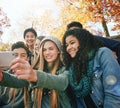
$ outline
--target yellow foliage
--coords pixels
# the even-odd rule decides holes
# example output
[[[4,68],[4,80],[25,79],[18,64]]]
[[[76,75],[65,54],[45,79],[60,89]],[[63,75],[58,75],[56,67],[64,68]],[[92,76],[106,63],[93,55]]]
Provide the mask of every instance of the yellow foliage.
[[[0,42],[0,51],[10,51],[11,49],[11,44],[5,43]]]
[[[61,11],[60,15],[61,25],[56,28],[57,29],[52,29],[50,33],[52,34],[50,35],[55,35],[61,40],[65,31],[66,31],[66,28],[67,24],[68,24],[73,21],[78,21],[83,24],[83,27],[85,23],[89,21],[93,18],[93,15],[86,10],[85,11],[87,4],[84,4],[83,6],[83,1],[85,0],[76,0],[76,2],[73,0],[69,0],[71,1],[68,0],[61,0],[63,1],[56,0],[57,4],[59,1],[59,3],[64,2],[63,5],[59,5],[61,6]],[[70,3],[70,2],[73,3],[71,2],[75,3],[73,5],[71,4]],[[69,2],[68,2],[66,1],[70,1]]]
[[[50,33],[56,33],[56,34],[61,40],[61,35],[62,37],[66,28],[67,24],[73,21],[78,21],[83,24],[83,28],[84,26],[84,24],[91,21],[92,22],[101,22],[101,24],[104,20],[104,22],[109,21],[110,17],[109,19],[104,19],[108,17],[103,17],[107,15],[112,18],[111,19],[115,17],[114,21],[116,21],[116,23],[119,19],[119,13],[120,7],[119,9],[120,3],[116,1],[118,0],[109,0],[105,1],[99,0],[55,0],[58,6],[60,6],[61,10],[60,17],[61,23],[62,24],[55,29],[51,31],[53,32]],[[106,27],[105,29],[103,25],[104,30],[108,30],[107,29]],[[118,26],[117,27],[117,28],[120,27],[120,25]],[[110,12],[109,10],[110,8]]]

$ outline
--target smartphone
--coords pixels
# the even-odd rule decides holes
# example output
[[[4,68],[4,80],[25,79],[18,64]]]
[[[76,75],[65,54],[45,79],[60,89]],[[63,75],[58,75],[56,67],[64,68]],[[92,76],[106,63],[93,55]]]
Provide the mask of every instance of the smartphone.
[[[13,51],[0,51],[0,67],[9,67],[11,61],[15,58],[14,53]]]

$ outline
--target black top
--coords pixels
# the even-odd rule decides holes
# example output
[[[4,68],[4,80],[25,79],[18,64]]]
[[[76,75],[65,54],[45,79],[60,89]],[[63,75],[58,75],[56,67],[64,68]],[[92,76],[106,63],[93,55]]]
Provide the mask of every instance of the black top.
[[[89,94],[84,98],[85,103],[87,107],[88,108],[97,108],[95,104]]]

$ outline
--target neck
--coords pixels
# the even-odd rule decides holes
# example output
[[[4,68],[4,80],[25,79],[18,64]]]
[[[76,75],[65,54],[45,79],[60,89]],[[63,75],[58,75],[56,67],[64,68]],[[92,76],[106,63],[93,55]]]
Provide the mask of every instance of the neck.
[[[47,67],[48,71],[51,72],[53,68],[53,62],[52,64],[48,64]]]
[[[34,47],[33,46],[29,46],[29,49],[32,53],[34,49]]]

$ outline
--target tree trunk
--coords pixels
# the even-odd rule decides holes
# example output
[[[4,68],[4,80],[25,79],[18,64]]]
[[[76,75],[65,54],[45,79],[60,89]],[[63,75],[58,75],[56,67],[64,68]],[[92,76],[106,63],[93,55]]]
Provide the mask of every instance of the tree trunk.
[[[106,37],[110,37],[110,35],[108,29],[108,28],[105,21],[103,19],[102,24],[104,31]]]

